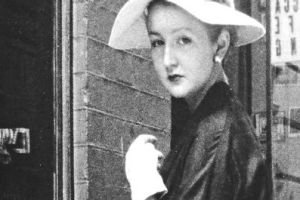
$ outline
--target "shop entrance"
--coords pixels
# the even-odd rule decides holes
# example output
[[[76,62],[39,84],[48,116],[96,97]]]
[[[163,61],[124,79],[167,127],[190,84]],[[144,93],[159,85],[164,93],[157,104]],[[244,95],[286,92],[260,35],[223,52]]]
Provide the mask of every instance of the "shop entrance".
[[[55,168],[54,149],[53,98],[53,44],[53,2],[45,0],[1,0],[0,5],[0,113],[0,200],[48,200],[53,199],[54,193],[54,179],[53,173]]]

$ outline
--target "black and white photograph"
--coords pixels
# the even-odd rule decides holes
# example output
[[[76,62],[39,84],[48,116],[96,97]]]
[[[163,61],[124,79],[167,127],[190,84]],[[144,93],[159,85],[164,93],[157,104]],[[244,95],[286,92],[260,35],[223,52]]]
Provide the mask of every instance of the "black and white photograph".
[[[0,200],[300,200],[300,0],[72,0],[0,0]]]

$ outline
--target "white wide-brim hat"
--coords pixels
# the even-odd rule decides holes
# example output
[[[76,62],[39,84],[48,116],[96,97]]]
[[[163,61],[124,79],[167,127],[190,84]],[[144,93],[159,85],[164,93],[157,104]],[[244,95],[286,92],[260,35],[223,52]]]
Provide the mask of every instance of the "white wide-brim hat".
[[[221,3],[209,0],[165,0],[182,8],[204,23],[215,25],[227,25],[236,27],[236,34],[235,41],[232,41],[235,46],[240,46],[251,43],[262,37],[265,33],[265,29],[262,24],[253,18],[235,9],[233,0],[222,0]],[[147,7],[152,0],[128,0],[121,9],[118,14],[113,25],[108,45],[116,49],[134,49],[151,48],[147,30],[145,11]]]

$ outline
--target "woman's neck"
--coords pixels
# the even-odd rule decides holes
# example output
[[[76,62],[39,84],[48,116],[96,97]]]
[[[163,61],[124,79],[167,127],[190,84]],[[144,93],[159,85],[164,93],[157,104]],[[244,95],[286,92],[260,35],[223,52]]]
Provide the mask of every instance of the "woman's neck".
[[[191,96],[185,98],[186,103],[187,101],[188,107],[190,112],[193,113],[202,101],[205,96],[207,92],[216,82],[221,81],[227,82],[226,77],[226,76],[224,73],[222,66],[220,65],[215,64],[215,65],[207,82],[195,95]]]

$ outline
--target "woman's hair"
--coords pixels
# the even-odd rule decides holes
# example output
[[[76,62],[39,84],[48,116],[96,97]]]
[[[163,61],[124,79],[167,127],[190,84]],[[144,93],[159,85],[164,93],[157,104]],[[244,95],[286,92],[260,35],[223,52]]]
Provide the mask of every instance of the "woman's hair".
[[[236,32],[235,27],[231,26],[217,25],[213,25],[203,22],[207,27],[208,28],[211,41],[213,42],[217,41],[217,40],[223,29],[226,29],[230,34],[230,44],[233,45],[233,43],[236,39]],[[150,2],[146,9],[146,17],[147,17],[149,12],[153,7],[154,5],[158,4],[166,6],[170,6],[175,5],[165,0],[154,0]]]

